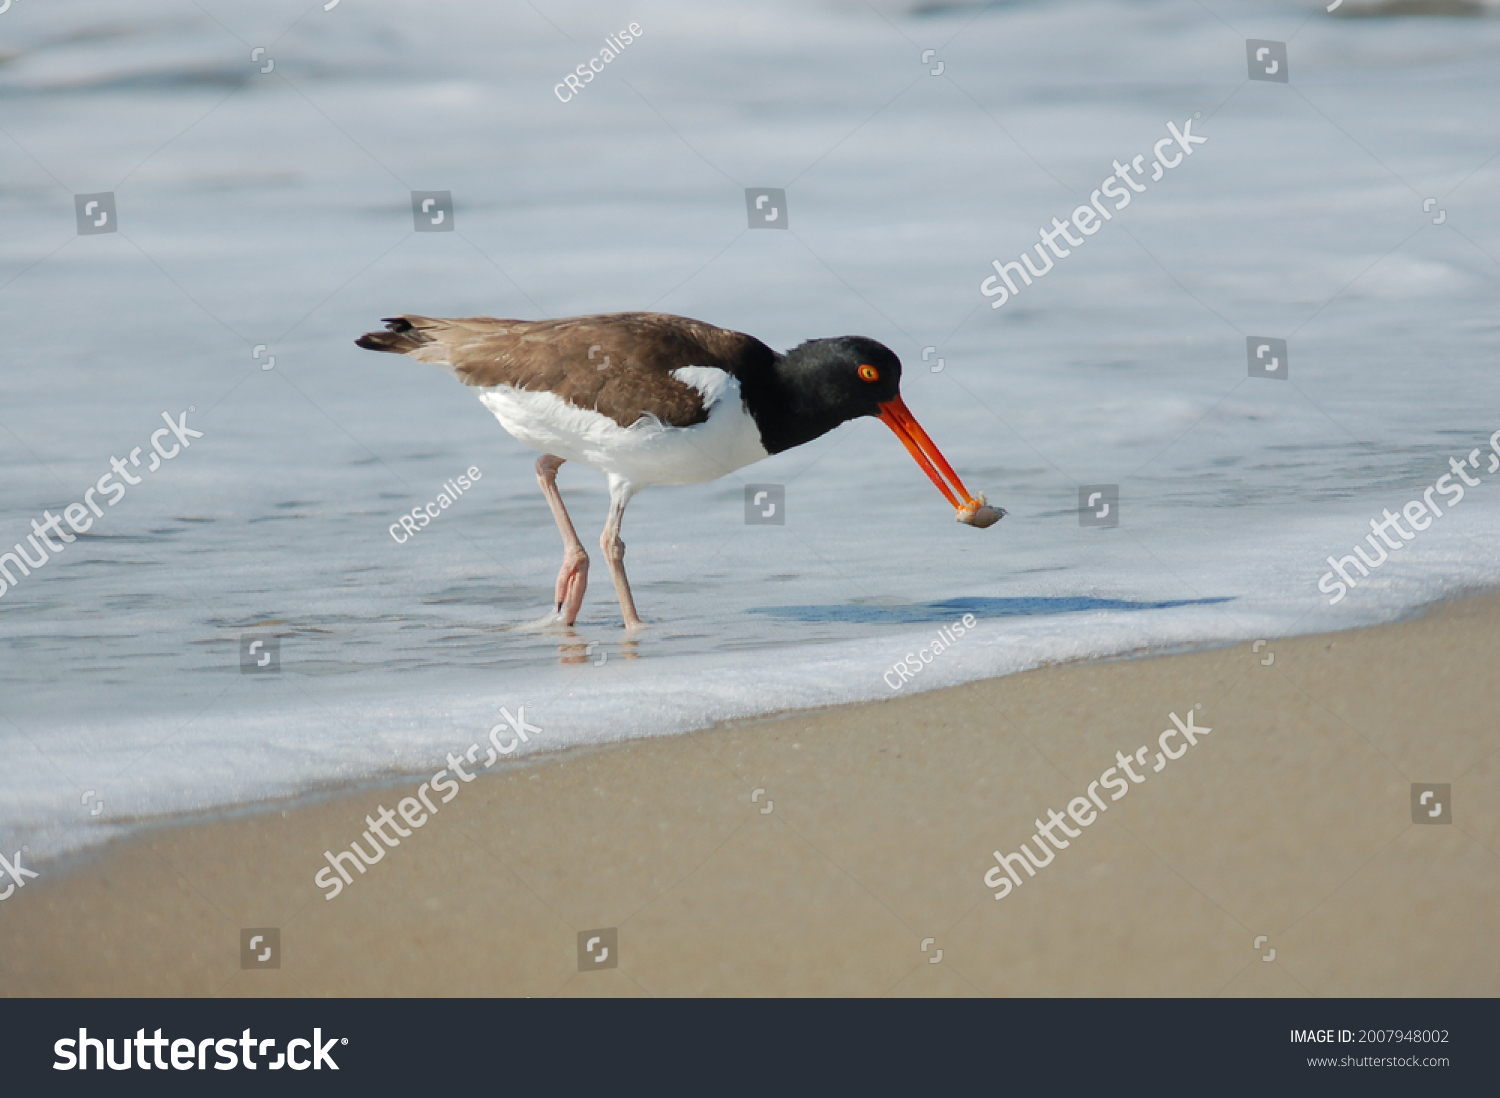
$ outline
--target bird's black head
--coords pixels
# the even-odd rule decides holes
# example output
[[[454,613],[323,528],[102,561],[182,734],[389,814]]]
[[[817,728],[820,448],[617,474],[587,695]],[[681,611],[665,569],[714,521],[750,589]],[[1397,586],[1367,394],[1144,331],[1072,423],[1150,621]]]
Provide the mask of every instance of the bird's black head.
[[[886,346],[865,337],[848,336],[807,341],[775,360],[770,376],[741,379],[744,402],[758,425],[766,450],[774,454],[815,439],[845,422],[864,416],[879,417],[894,433],[922,469],[956,509],[960,523],[983,527],[996,523],[1005,512],[988,506],[982,496],[972,497],[940,451],[906,407],[900,395],[901,362]]]
[[[783,356],[776,372],[792,407],[785,410],[802,425],[802,437],[789,444],[796,445],[820,435],[846,421],[863,416],[880,416],[882,406],[898,396],[901,373],[901,361],[891,350],[875,340],[857,335],[806,341]]]

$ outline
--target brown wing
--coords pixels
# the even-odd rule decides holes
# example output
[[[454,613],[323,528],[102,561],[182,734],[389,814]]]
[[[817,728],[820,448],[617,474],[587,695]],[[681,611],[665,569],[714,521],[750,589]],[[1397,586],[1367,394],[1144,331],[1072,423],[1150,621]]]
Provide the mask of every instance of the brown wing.
[[[775,353],[753,337],[690,319],[666,314],[635,312],[532,321],[483,317],[444,319],[407,315],[387,319],[388,332],[370,333],[355,342],[365,348],[406,354],[421,361],[449,366],[464,384],[479,387],[503,385],[531,391],[548,391],[579,408],[600,412],[626,428],[648,414],[671,426],[685,427],[707,420],[708,412],[697,389],[674,378],[671,372],[685,366],[717,367],[733,374],[772,359]]]

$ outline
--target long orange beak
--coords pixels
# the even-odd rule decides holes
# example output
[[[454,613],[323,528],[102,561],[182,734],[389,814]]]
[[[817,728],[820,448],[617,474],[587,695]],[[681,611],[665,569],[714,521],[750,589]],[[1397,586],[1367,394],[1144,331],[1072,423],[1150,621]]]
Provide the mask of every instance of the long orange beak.
[[[895,434],[926,474],[962,516],[966,513],[972,514],[985,504],[983,499],[976,499],[970,495],[951,466],[905,405],[898,395],[889,401],[879,405],[880,418]]]

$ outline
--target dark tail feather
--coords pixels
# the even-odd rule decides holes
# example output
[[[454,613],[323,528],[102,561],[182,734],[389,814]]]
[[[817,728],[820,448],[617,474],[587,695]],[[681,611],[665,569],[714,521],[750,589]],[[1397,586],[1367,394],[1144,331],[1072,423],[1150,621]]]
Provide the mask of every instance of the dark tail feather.
[[[354,341],[357,346],[370,350],[393,353],[410,353],[431,340],[425,337],[405,318],[383,318],[388,330],[368,333]]]

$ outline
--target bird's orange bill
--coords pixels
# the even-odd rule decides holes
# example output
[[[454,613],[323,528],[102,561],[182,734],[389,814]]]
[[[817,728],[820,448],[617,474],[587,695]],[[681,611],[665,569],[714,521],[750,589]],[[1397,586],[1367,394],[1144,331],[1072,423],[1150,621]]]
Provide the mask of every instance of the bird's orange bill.
[[[922,469],[960,514],[972,513],[983,505],[983,500],[972,497],[950,465],[898,395],[891,400],[879,405],[880,418],[897,436]],[[943,478],[944,474],[952,487]]]

